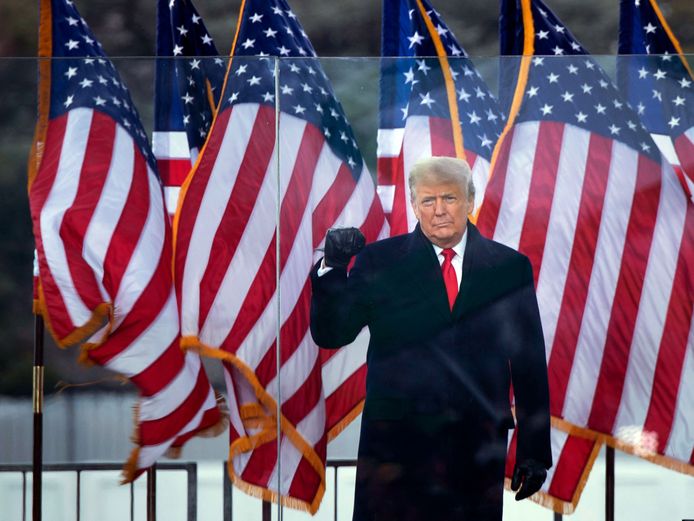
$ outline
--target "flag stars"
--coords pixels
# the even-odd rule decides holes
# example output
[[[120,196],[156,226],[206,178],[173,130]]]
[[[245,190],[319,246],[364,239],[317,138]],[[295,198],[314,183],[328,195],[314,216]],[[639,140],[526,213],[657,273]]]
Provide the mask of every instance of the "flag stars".
[[[173,49],[173,55],[176,56],[181,55],[183,51],[183,46],[175,45]]]
[[[183,121],[184,125],[188,125],[190,122],[190,115],[186,115],[183,117]]]
[[[245,49],[249,49],[253,47],[254,47],[255,41],[255,39],[248,38],[242,43],[242,47]]]
[[[540,66],[544,64],[544,58],[542,57],[537,56],[533,58],[532,62],[534,66]]]
[[[484,99],[486,96],[486,94],[479,86],[475,88],[476,97],[479,98]]]
[[[448,47],[450,51],[452,56],[459,56],[462,54],[462,50],[455,45],[453,44],[452,44]]]
[[[677,126],[679,126],[680,122],[680,117],[674,117],[674,115],[668,122],[668,124],[672,130],[674,128]]]
[[[587,115],[581,111],[580,111],[574,116],[576,117],[578,122],[581,123],[586,123],[587,119]]]
[[[109,82],[108,81],[104,76],[100,75],[98,75],[97,78],[98,82],[103,85],[105,85]]]
[[[419,45],[424,40],[423,36],[419,35],[418,31],[414,31],[416,32],[411,37],[407,37],[410,43],[408,48],[412,49],[415,45]]]
[[[475,124],[479,125],[480,120],[482,119],[475,113],[477,112],[473,110],[471,113],[467,113],[467,114],[470,119],[469,123],[471,124]]]
[[[348,156],[348,161],[347,161],[350,167],[351,168],[353,169],[356,165],[356,163],[352,157],[350,156]]]
[[[606,107],[599,103],[595,105],[596,113],[605,115],[606,113]]]
[[[247,81],[249,85],[250,86],[259,85],[260,83],[261,78],[254,75],[250,78]]]
[[[92,86],[93,82],[92,80],[85,78],[78,84],[83,88],[87,88]]]
[[[554,73],[550,73],[547,77],[548,80],[550,84],[555,83],[557,83],[560,76]]]
[[[76,19],[71,17],[68,17],[64,19],[68,22],[69,26],[75,26],[78,24],[79,20]]]
[[[540,109],[543,115],[546,116],[550,114],[552,114],[553,106],[546,103]]]
[[[572,74],[576,75],[578,72],[578,68],[574,65],[569,65],[567,68],[567,69],[571,75]]]
[[[275,37],[277,33],[278,32],[274,30],[270,27],[269,27],[264,31],[263,31],[267,38]]]
[[[64,103],[64,105],[66,108],[73,104],[74,100],[74,95],[69,95],[66,99]]]
[[[252,23],[260,23],[264,15],[256,13],[255,13],[249,18]]]
[[[581,88],[584,94],[591,94],[592,90],[592,86],[587,85],[589,84],[583,83],[585,84],[581,85]]]
[[[537,33],[536,32],[536,37],[540,40],[547,39],[550,32],[542,30]]]
[[[461,88],[458,92],[458,99],[463,101],[467,103],[469,101],[470,95],[464,88]]]
[[[639,79],[645,79],[648,75],[648,70],[644,67],[643,66],[637,71],[639,75]]]
[[[432,107],[431,106],[435,101],[436,100],[432,99],[429,92],[428,91],[425,95],[419,94],[420,98],[421,98],[420,103],[420,105],[426,105],[428,109]]]
[[[654,77],[656,80],[660,80],[665,78],[666,76],[666,72],[659,69],[658,68],[655,74],[654,73]]]
[[[184,25],[180,25],[182,26],[176,28],[178,31],[181,37],[185,37],[187,35],[188,31],[188,30]]]
[[[315,106],[317,112],[319,112],[321,114],[325,113],[321,105],[317,103],[313,106]]]
[[[190,96],[190,95],[187,91],[184,97],[183,95],[181,98],[184,102],[186,104],[190,104],[193,102],[194,98],[195,97]]]
[[[445,28],[443,27],[439,24],[438,23],[436,29],[439,36],[445,36],[449,31]]]
[[[573,51],[578,52],[581,50],[581,46],[575,41],[571,41],[570,45]]]
[[[570,91],[565,91],[561,96],[564,102],[573,102],[573,100],[574,94],[569,92]]]
[[[676,106],[681,106],[685,104],[685,99],[679,96],[677,96],[673,101],[673,102],[675,105]]]
[[[621,129],[622,128],[618,127],[613,123],[608,127],[611,134],[614,135],[619,135],[619,133]]]
[[[195,69],[199,70],[200,62],[200,60],[198,59],[194,59],[190,61],[190,63],[191,69]]]
[[[290,52],[290,50],[283,45],[281,47],[277,49],[280,55],[285,56],[289,56]]]
[[[194,13],[193,12],[191,19],[192,23],[197,24],[199,24],[201,17]]]
[[[206,34],[201,37],[201,39],[202,43],[206,45],[212,45],[213,41],[213,39],[208,35],[210,34]]]
[[[343,142],[347,143],[349,141],[349,137],[347,135],[344,131],[341,131],[340,134],[340,138]]]
[[[427,66],[425,60],[416,60],[416,62],[418,66],[418,70],[423,72],[425,77],[430,69],[431,71],[431,67]]]
[[[236,75],[239,76],[246,73],[248,65],[246,64],[242,64],[244,65],[240,65],[235,72]]]
[[[589,70],[593,70],[595,68],[595,64],[589,59],[588,59],[584,61],[585,65]]]
[[[83,39],[88,45],[92,45],[94,44],[94,40],[87,35],[85,35],[84,37],[83,35]]]
[[[690,84],[691,86],[691,81],[686,78],[682,78],[679,82],[681,88],[689,88]]]
[[[637,126],[633,121],[629,120],[627,123],[629,129],[633,131],[636,130]]]
[[[656,32],[657,27],[653,25],[649,21],[648,25],[643,27],[643,28],[646,32],[646,34],[651,34]]]
[[[558,45],[556,45],[552,50],[555,56],[563,55],[564,54],[564,50]]]
[[[652,98],[655,99],[656,99],[662,102],[662,93],[659,91],[655,89],[653,89],[652,92]]]
[[[294,89],[287,84],[285,84],[280,87],[281,93],[286,95],[290,95],[292,94]]]
[[[492,141],[485,135],[487,134],[483,134],[480,139],[481,139],[481,147],[485,147],[491,149]]]
[[[613,104],[616,109],[620,109],[623,107],[623,103],[618,100],[619,99],[614,99],[613,102]]]
[[[73,50],[79,47],[79,42],[75,40],[70,39],[69,41],[64,44],[68,49],[69,50]]]
[[[307,109],[299,104],[298,104],[293,107],[295,114],[304,114],[304,113],[306,110]]]
[[[94,98],[93,98],[96,105],[97,106],[101,106],[105,105],[106,102],[107,101],[99,96],[98,96]]]
[[[488,109],[486,113],[487,115],[487,120],[490,121],[496,121],[498,118],[498,116],[494,113],[492,109]]]
[[[565,29],[562,25],[558,24],[557,23],[554,27],[554,28],[557,33],[564,34],[565,30]]]
[[[239,93],[234,91],[228,99],[229,104],[233,104],[238,98],[239,97]]]
[[[650,150],[650,146],[644,142],[643,142],[640,144],[642,151],[647,152]]]
[[[643,115],[645,111],[645,107],[643,103],[639,103],[637,106],[637,112],[639,115]]]
[[[329,128],[325,127],[323,130],[325,137],[329,139],[331,136],[331,132],[330,132]]]
[[[532,98],[536,96],[538,93],[540,88],[533,86],[528,90],[528,98]]]
[[[294,73],[299,73],[300,71],[300,69],[296,64],[292,63],[289,66],[290,71]]]
[[[75,76],[76,76],[77,72],[77,67],[68,67],[68,69],[65,73],[65,77],[66,75],[68,79],[70,79]]]
[[[414,79],[414,73],[412,69],[412,67],[409,67],[411,68],[407,71],[403,73],[405,77],[405,84],[412,83],[412,86],[413,85],[417,83],[419,81]]]
[[[312,93],[313,89],[308,83],[304,83],[301,85],[303,91],[309,93],[309,94]]]

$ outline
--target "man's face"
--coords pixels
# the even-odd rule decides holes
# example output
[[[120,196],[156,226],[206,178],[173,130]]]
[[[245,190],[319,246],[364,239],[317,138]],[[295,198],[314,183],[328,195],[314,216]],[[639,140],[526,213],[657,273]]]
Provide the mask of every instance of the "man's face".
[[[466,228],[467,215],[473,211],[474,202],[468,199],[466,190],[462,189],[458,183],[441,182],[421,182],[415,186],[416,197],[412,203],[413,210],[419,222],[424,235],[433,243],[442,248],[452,247],[461,240]]]

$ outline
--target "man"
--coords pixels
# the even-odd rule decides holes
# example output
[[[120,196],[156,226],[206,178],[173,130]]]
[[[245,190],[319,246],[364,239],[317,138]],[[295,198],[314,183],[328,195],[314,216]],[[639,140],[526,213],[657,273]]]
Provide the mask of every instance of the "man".
[[[322,347],[333,348],[349,344],[365,325],[370,331],[366,401],[362,419],[353,521],[410,520],[501,521],[504,472],[508,430],[515,427],[509,397],[512,383],[518,432],[516,461],[512,485],[518,501],[539,490],[552,463],[549,436],[548,390],[544,345],[530,261],[516,251],[482,237],[467,217],[473,210],[474,190],[470,169],[464,160],[436,156],[416,163],[410,175],[411,204],[418,223],[414,232],[363,246],[363,237],[357,229],[330,230],[326,238],[325,256],[312,273],[311,331],[315,342]],[[348,276],[346,266],[357,252],[355,263]]]

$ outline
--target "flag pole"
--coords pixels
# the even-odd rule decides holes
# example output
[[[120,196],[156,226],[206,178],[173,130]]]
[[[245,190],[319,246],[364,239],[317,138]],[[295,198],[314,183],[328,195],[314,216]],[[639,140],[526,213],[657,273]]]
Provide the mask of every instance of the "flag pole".
[[[615,449],[607,444],[605,445],[606,451],[606,473],[605,520],[608,521],[614,521],[614,510],[615,488]]]
[[[44,348],[44,321],[42,315],[35,313],[34,330],[33,388],[33,448],[32,471],[32,521],[40,521],[42,517],[42,482],[43,448],[42,438],[43,418],[42,414],[43,408]]]

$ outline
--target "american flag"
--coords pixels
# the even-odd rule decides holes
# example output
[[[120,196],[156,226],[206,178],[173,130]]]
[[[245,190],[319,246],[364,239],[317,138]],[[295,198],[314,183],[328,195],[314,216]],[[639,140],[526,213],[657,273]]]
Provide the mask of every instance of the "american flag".
[[[618,63],[618,81],[620,88],[666,158],[676,167],[691,197],[694,192],[694,92],[694,80],[691,69],[678,42],[659,8],[656,0],[622,0],[620,6],[620,22],[619,53],[627,56],[620,57]]]
[[[162,191],[148,142],[130,95],[90,29],[69,0],[42,0],[40,7],[40,61],[39,115],[29,168],[29,199],[39,266],[39,308],[51,333],[60,347],[82,344],[82,358],[127,376],[139,389],[141,398],[136,409],[135,448],[124,468],[125,481],[130,481],[167,452],[176,452],[188,438],[205,430],[225,427],[199,356],[180,352],[177,310],[170,269],[171,255],[170,229],[164,208]]]
[[[691,269],[693,251],[693,209],[674,171],[608,77],[549,9],[538,0],[508,0],[502,4],[502,49],[509,54],[521,54],[520,67],[507,127],[502,135],[478,222],[481,231],[526,254],[532,261],[547,350],[552,424],[593,439],[604,438],[609,444],[671,468],[693,473],[694,381],[684,376],[694,371],[693,283]],[[554,466],[548,476],[549,493],[564,459],[573,454],[553,445]]]
[[[180,187],[195,161],[207,135],[219,97],[226,67],[225,60],[219,57],[216,47],[201,18],[190,0],[159,0],[157,6],[157,53],[155,91],[155,114],[152,147],[163,184],[167,208],[170,214],[175,213]]]
[[[388,235],[388,229],[375,188],[343,111],[295,14],[284,1],[247,0],[243,5],[219,109],[195,169],[182,190],[182,201],[175,218],[175,279],[181,306],[183,345],[224,361],[231,415],[229,472],[234,483],[245,492],[315,513],[325,490],[325,460],[329,431],[336,432],[357,413],[364,394],[365,360],[364,334],[354,345],[330,353],[318,351],[309,334],[310,269],[322,255],[318,251],[328,227],[359,226],[369,241]],[[278,457],[278,423],[281,434]]]
[[[392,235],[410,232],[417,222],[409,203],[410,197],[406,179],[413,165],[419,158],[435,155],[464,157],[471,166],[476,189],[476,207],[482,201],[487,181],[493,147],[503,127],[504,118],[495,99],[461,46],[435,10],[424,0],[384,0],[383,5],[382,32],[382,57],[380,103],[380,119],[378,135],[378,191],[389,219]]]

